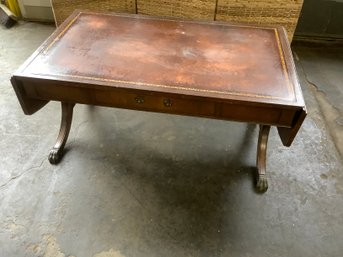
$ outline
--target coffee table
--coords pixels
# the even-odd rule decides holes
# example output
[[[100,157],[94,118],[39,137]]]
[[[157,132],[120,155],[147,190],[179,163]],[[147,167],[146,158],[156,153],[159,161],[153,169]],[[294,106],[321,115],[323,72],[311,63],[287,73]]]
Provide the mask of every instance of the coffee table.
[[[276,126],[283,145],[290,146],[306,115],[306,109],[287,38],[283,28],[242,24],[232,24],[217,22],[185,21],[126,14],[100,13],[89,11],[75,11],[39,48],[19,69],[13,76],[11,81],[24,113],[30,116],[50,101],[61,101],[62,112],[61,127],[56,143],[49,154],[49,162],[56,165],[62,157],[63,149],[67,140],[72,120],[73,108],[76,103],[201,117],[255,123],[260,125],[257,154],[257,190],[266,191],[268,187],[266,172],[266,150],[270,126]]]

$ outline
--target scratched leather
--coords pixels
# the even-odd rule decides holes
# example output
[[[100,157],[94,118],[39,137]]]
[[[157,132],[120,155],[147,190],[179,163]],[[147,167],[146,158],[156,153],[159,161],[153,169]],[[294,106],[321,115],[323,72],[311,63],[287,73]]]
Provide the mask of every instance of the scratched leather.
[[[189,88],[219,92],[237,92],[242,94],[281,98],[290,101],[294,99],[293,85],[283,64],[282,54],[276,30],[269,28],[257,28],[246,26],[216,25],[210,24],[198,24],[194,22],[160,20],[138,17],[133,19],[126,17],[107,15],[98,15],[82,13],[59,38],[49,45],[49,49],[35,59],[27,69],[35,73],[62,76],[72,76],[110,80],[115,86],[115,81],[123,81],[152,84],[158,86],[170,86],[184,90]]]

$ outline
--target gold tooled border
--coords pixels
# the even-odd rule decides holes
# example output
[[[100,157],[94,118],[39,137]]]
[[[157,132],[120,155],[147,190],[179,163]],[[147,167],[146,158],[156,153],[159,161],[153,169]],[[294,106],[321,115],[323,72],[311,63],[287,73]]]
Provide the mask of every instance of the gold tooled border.
[[[62,37],[71,26],[81,14],[83,12],[79,12],[66,26],[58,35],[45,49],[43,53],[46,54],[53,45]]]
[[[213,93],[230,95],[250,97],[263,98],[268,99],[289,100],[289,99],[281,97],[264,95],[260,94],[253,94],[230,91],[220,91],[216,90],[202,89],[187,87],[158,84],[139,82],[121,80],[109,79],[102,78],[77,75],[51,74],[51,75],[63,77],[68,77],[99,81],[119,83],[123,84],[140,85],[163,88],[179,89],[191,91]],[[272,28],[260,26],[239,25],[239,27],[252,28],[256,28],[274,30],[275,35],[279,52],[280,60],[285,78],[287,82],[286,82],[289,93],[293,94],[293,100],[297,100],[295,98],[294,86],[293,88],[289,78],[288,71],[284,57],[281,43],[278,30],[276,28]],[[98,14],[100,13],[88,12],[79,12],[65,27],[49,45],[44,49],[43,53],[46,54],[50,50],[52,46],[56,44],[59,40],[79,17],[82,13],[89,14]],[[211,23],[205,23],[212,26],[217,24]],[[162,19],[168,21],[176,21],[169,19]],[[111,14],[100,14],[105,15],[112,16]],[[233,26],[228,24],[224,26]],[[36,74],[39,75],[44,75],[42,74]],[[186,22],[191,22],[190,20]]]

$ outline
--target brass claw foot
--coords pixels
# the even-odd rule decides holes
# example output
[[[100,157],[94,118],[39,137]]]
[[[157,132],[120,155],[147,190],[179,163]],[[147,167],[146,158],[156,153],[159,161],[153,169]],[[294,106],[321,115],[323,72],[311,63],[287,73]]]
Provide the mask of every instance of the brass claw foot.
[[[268,187],[268,182],[267,178],[265,174],[260,174],[262,175],[258,175],[258,176],[256,184],[256,188],[258,192],[263,193],[267,191]]]
[[[259,136],[257,148],[257,165],[258,173],[256,187],[257,190],[262,193],[267,191],[268,187],[268,183],[266,173],[266,157],[267,147],[268,137],[270,129],[270,126],[262,125],[260,125]]]
[[[63,150],[67,140],[71,126],[73,112],[73,108],[75,104],[61,102],[62,111],[61,124],[59,134],[57,138],[56,142],[54,146],[50,151],[49,154],[48,159],[51,164],[55,164],[59,163],[60,159],[61,159]]]
[[[49,154],[48,159],[50,163],[51,164],[55,164],[59,163],[60,159],[60,156],[58,152],[58,149],[54,149],[54,148],[50,150]]]

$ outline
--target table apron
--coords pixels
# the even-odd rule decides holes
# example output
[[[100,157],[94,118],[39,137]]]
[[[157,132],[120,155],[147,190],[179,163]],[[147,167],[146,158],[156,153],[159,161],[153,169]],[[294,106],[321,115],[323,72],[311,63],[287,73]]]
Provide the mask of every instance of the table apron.
[[[264,106],[261,104],[248,104],[244,102],[240,103],[218,99],[211,101],[212,99],[193,96],[192,97],[173,94],[147,91],[133,90],[128,90],[120,88],[98,88],[76,87],[61,84],[56,84],[52,83],[48,85],[29,81],[22,82],[22,94],[25,94],[26,99],[48,100],[76,103],[104,106],[146,111],[166,113],[209,118],[235,121],[248,122],[286,127],[292,127],[297,110],[296,108],[284,108],[281,106]]]

